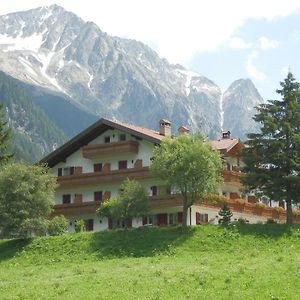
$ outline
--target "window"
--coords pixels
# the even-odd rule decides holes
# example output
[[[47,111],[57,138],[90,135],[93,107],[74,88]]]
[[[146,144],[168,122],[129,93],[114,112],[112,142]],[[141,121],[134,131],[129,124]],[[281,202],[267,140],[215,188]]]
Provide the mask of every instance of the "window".
[[[169,223],[170,225],[174,225],[177,224],[177,213],[172,213],[170,214],[169,215]]]
[[[63,169],[63,176],[67,176],[70,175],[70,169],[71,168],[67,167]]]
[[[127,161],[119,161],[118,166],[119,164],[119,170],[123,169],[127,169]]]
[[[65,196],[64,194],[62,198],[64,198],[62,200],[63,204],[67,204],[71,203],[71,195],[69,194],[65,194]]]
[[[62,176],[62,168],[58,168],[58,176]]]
[[[94,220],[92,219],[87,219],[89,220],[85,220],[85,227],[86,231],[93,231],[94,227]]]
[[[198,225],[204,223],[208,223],[208,214],[202,214],[198,212],[196,212],[196,224]]]
[[[94,172],[101,172],[102,170],[102,163],[98,163],[94,164]]]
[[[94,193],[94,201],[101,201],[103,197],[103,195],[102,191],[97,191],[95,192]]]
[[[105,138],[104,136],[104,143],[110,143],[110,136],[106,136]]]
[[[75,170],[75,167],[70,167],[70,175],[73,175]]]
[[[126,139],[126,134],[119,134],[119,141],[125,141]]]
[[[157,196],[158,194],[158,187],[157,186],[153,186],[149,189],[151,189],[151,196]]]

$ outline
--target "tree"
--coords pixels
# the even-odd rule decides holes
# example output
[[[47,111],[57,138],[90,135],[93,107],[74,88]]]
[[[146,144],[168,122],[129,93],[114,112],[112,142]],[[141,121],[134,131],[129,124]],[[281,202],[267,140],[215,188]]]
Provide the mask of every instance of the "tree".
[[[247,175],[243,178],[243,182],[251,188],[260,190],[271,199],[285,201],[287,209],[287,223],[293,223],[292,203],[297,204],[300,200],[300,195],[299,193],[300,185],[300,98],[299,89],[300,85],[289,71],[286,79],[280,84],[282,88],[276,91],[282,98],[282,100],[273,100],[261,105],[257,107],[258,113],[254,116],[254,120],[260,124],[261,128],[259,133],[252,133],[248,135],[247,146],[243,153],[243,158],[245,165],[244,171]]]
[[[219,219],[219,223],[223,225],[228,225],[230,223],[231,219],[231,218],[233,215],[228,206],[227,203],[224,203],[222,207],[219,212],[219,215],[223,218]]]
[[[187,226],[187,218],[188,208],[192,206],[196,200],[199,201],[203,198],[205,194],[215,192],[222,179],[220,175],[223,168],[219,152],[213,151],[210,145],[198,137],[185,135],[182,135],[177,138],[164,138],[160,145],[155,147],[154,152],[154,158],[151,166],[151,170],[155,176],[165,181],[166,185],[174,187],[179,190],[182,197],[183,215],[183,226]]]
[[[50,236],[54,236],[61,235],[67,233],[68,229],[68,220],[62,215],[58,216],[56,216],[49,221],[47,231]]]
[[[5,164],[11,159],[13,155],[14,154],[9,152],[9,144],[10,134],[10,130],[7,126],[7,122],[5,119],[5,114],[3,110],[3,105],[4,104],[0,103],[0,165],[4,165]]]
[[[121,185],[119,195],[114,199],[112,199],[101,204],[101,205],[97,212],[101,217],[107,217],[112,219],[116,228],[117,225],[124,225],[125,228],[127,228],[129,223],[133,218],[142,217],[147,215],[149,211],[149,198],[141,184],[138,181],[126,179]]]
[[[47,230],[47,220],[52,210],[54,195],[56,184],[56,177],[48,173],[48,169],[44,166],[29,166],[18,163],[5,165],[0,174],[0,230],[1,234],[9,236],[26,237],[33,235],[39,235],[44,234]]]

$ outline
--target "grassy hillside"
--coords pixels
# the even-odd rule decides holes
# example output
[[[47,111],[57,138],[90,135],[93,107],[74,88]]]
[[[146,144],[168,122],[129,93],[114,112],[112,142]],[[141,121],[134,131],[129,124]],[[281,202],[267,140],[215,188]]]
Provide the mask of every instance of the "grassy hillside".
[[[40,238],[29,240],[12,240],[0,241],[0,299],[7,299],[299,299],[300,291],[300,228],[275,225],[246,225],[229,229],[211,226],[201,226],[184,230],[180,228],[148,229],[139,229],[130,231],[72,234],[60,237]]]

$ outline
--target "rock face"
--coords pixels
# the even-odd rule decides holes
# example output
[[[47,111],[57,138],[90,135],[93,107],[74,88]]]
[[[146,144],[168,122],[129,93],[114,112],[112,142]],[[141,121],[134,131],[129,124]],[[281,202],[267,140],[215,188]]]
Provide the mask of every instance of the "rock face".
[[[224,116],[224,126],[232,130],[234,135],[242,137],[248,132],[253,112],[252,106],[262,100],[251,82],[242,80],[234,82],[223,96],[220,88],[210,80],[179,65],[173,65],[162,59],[149,47],[137,41],[113,37],[103,32],[93,22],[85,22],[77,16],[56,5],[0,16],[0,69],[6,73],[23,82],[32,98],[45,112],[52,121],[70,137],[99,117],[114,118],[155,129],[160,118],[167,118],[171,120],[174,134],[179,126],[183,125],[195,130],[201,129],[211,138],[219,138],[222,127],[220,100],[223,99]]]
[[[54,91],[63,95],[82,110],[101,116],[115,118],[151,128],[156,125],[159,118],[168,118],[172,121],[175,128],[181,125],[189,126],[192,130],[201,129],[211,137],[219,136],[220,129],[220,118],[219,101],[222,90],[210,80],[185,69],[181,66],[169,64],[166,60],[160,58],[155,52],[145,45],[137,41],[112,37],[103,32],[93,23],[84,21],[75,15],[56,5],[0,16],[0,68],[8,74],[25,82]]]
[[[246,139],[246,133],[255,132],[259,129],[258,123],[257,125],[252,118],[256,112],[255,106],[257,106],[263,102],[263,100],[254,85],[250,79],[239,79],[232,83],[223,95],[223,101],[224,121],[223,128],[230,130],[233,136],[237,136],[244,140]]]

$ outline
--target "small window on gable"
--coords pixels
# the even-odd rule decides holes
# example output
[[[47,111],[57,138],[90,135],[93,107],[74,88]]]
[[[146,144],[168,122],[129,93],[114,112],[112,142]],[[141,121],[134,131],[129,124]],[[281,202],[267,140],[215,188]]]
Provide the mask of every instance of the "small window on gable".
[[[126,134],[119,134],[119,141],[126,141]]]
[[[104,139],[104,143],[110,143],[110,136],[105,136]]]

